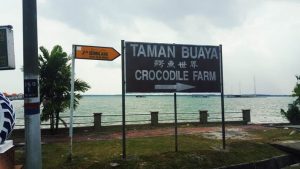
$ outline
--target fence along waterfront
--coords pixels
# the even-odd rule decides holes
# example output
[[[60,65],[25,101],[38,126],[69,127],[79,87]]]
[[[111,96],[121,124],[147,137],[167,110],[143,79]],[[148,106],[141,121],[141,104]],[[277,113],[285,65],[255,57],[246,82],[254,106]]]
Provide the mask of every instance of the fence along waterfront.
[[[121,119],[122,115],[116,115],[101,113],[100,117],[99,116],[100,113],[94,113],[93,117],[92,115],[83,116],[85,115],[79,116],[74,116],[74,127],[90,127],[98,125],[93,122],[97,121],[101,123],[100,127],[101,126],[108,126],[121,125],[122,120]],[[131,125],[144,124],[154,124],[173,123],[174,120],[173,115],[175,113],[166,113],[158,112],[157,117],[153,116],[153,111],[148,113],[140,113],[128,114],[127,117],[126,123]],[[209,112],[205,110],[199,110],[199,113],[178,113],[178,122],[183,123],[196,123],[203,124],[210,123],[221,122],[221,114],[217,112]],[[231,122],[236,123],[234,122],[246,123],[250,122],[250,110],[246,109],[247,110],[243,110],[234,112],[233,111],[225,113],[227,122]],[[17,118],[16,128],[24,128],[24,118]],[[60,123],[59,127],[63,128],[69,126],[69,121],[68,123],[69,116],[62,116],[60,117],[66,121],[66,124]],[[50,122],[43,122],[41,125],[43,129],[50,128]],[[201,119],[201,112],[207,112],[206,119],[207,120]],[[207,121],[206,123],[202,123],[201,120]],[[101,120],[96,120],[96,118],[100,118]],[[157,119],[157,123],[156,120],[153,119]]]

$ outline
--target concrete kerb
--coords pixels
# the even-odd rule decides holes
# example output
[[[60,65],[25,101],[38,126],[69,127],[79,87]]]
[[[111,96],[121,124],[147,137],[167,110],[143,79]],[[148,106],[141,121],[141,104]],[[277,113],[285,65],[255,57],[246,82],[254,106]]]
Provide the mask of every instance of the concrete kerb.
[[[299,131],[300,129],[300,125],[284,125],[281,127],[286,128],[295,129]]]
[[[281,155],[283,156],[279,156],[268,159],[258,161],[250,163],[244,163],[233,165],[220,167],[214,169],[280,169],[284,167],[292,165],[300,162],[300,158],[292,155]]]
[[[290,140],[286,141],[280,141],[272,143],[271,145],[277,148],[292,154],[298,155],[300,158],[300,141],[298,140]]]

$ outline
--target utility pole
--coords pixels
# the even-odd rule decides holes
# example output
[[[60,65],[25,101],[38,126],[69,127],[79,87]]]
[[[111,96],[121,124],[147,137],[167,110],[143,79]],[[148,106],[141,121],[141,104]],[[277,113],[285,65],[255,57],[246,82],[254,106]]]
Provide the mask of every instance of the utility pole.
[[[40,119],[40,108],[39,85],[39,79],[38,56],[37,28],[37,11],[36,0],[23,0],[23,55],[24,77],[24,99],[25,133],[25,168],[28,169],[42,169],[41,152],[41,142]]]

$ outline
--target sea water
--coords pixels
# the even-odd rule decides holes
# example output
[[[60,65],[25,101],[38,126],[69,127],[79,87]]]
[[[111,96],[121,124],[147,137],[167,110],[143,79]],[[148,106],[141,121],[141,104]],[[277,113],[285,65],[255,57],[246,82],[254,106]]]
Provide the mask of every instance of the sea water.
[[[245,98],[225,98],[225,120],[241,120],[242,115],[241,114],[242,109],[250,109],[251,113],[251,123],[284,123],[289,122],[280,114],[280,109],[287,110],[288,105],[296,98],[290,97],[247,97]],[[94,96],[83,96],[77,108],[74,113],[74,120],[75,126],[89,126],[93,125],[93,113],[102,113],[102,125],[116,125],[121,124],[122,114],[122,99],[120,95],[98,95]],[[131,95],[126,97],[126,118],[127,124],[138,124],[149,123],[150,119],[150,111],[159,111],[159,122],[174,122],[174,99],[173,95],[155,95],[139,96]],[[178,122],[194,122],[199,121],[199,110],[207,110],[209,115],[208,120],[211,121],[221,121],[221,100],[219,96],[202,97],[195,95],[177,95],[177,102]],[[23,100],[21,100],[12,102],[16,112],[17,121],[16,123],[19,128],[24,125],[24,115]],[[70,111],[68,110],[60,114],[68,124]],[[46,124],[50,122],[42,122]]]

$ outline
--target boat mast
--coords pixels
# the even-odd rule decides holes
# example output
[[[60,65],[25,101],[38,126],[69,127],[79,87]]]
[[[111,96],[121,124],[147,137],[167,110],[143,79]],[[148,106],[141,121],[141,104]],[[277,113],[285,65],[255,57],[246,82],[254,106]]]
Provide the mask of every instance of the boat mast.
[[[254,75],[253,79],[254,87],[254,95],[256,98],[256,80]]]
[[[239,94],[241,97],[241,82],[239,82]]]

